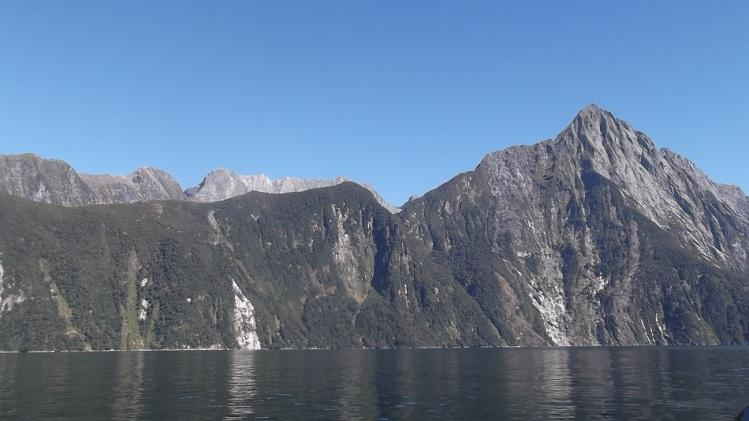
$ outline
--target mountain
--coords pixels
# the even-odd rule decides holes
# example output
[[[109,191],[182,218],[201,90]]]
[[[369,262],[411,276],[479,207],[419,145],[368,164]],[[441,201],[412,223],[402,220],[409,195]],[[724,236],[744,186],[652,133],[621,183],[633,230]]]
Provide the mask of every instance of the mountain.
[[[406,230],[432,251],[432,256],[448,262],[456,279],[482,302],[505,338],[516,338],[509,343],[524,343],[528,336],[540,333],[544,340],[558,345],[613,344],[734,343],[746,340],[747,241],[749,234],[744,194],[737,189],[714,183],[686,159],[664,149],[657,149],[648,137],[595,105],[583,109],[569,126],[554,139],[529,146],[514,147],[487,155],[475,170],[459,176],[403,207]],[[527,326],[530,320],[544,328]]]
[[[264,174],[244,176],[225,169],[218,169],[209,173],[198,186],[187,190],[187,194],[193,200],[201,202],[211,202],[223,200],[250,192],[255,191],[277,194],[295,192],[336,185],[346,181],[342,176],[331,180],[293,178],[289,177],[278,179],[271,179]]]
[[[109,204],[143,202],[161,200],[187,200],[201,202],[210,202],[223,200],[253,191],[281,194],[337,185],[349,180],[341,177],[328,180],[286,177],[278,179],[270,179],[265,174],[244,176],[225,169],[218,169],[209,173],[199,185],[183,190],[174,178],[162,170],[150,167],[142,167],[128,175],[92,174],[79,174],[64,161],[43,159],[33,154],[0,155],[0,191],[34,201],[65,206],[80,206],[96,204]],[[389,204],[369,185],[364,183],[364,187],[372,192],[378,201],[393,214],[399,210]]]
[[[179,184],[173,177],[161,170],[148,167],[142,167],[131,174],[126,176],[118,175],[97,175],[81,174],[80,177],[94,193],[95,203],[100,204],[127,203],[157,200],[184,200],[184,194]]]
[[[184,200],[184,195],[178,182],[165,172],[154,168],[143,167],[128,176],[79,174],[64,161],[43,159],[33,153],[20,155],[0,155],[0,191],[37,202],[67,206],[82,206],[96,204],[126,203],[155,200]]]
[[[557,137],[534,145],[513,147],[486,155],[477,167],[406,203],[396,215],[387,211],[367,189],[349,182],[287,194],[251,192],[218,202],[164,201],[89,207],[50,206],[7,195],[0,196],[0,349],[279,348],[442,346],[746,344],[749,340],[749,200],[739,188],[714,183],[688,160],[668,150],[658,149],[646,135],[597,106],[585,107]]]
[[[198,186],[187,189],[185,192],[189,200],[200,202],[215,202],[238,196],[253,191],[277,194],[296,192],[337,185],[350,180],[342,177],[331,179],[310,179],[287,177],[276,179],[272,179],[264,174],[254,175],[239,175],[229,170],[223,169],[218,169],[209,173]],[[392,213],[396,213],[398,209],[390,205],[367,183],[361,185],[372,192],[378,202]]]
[[[77,206],[94,203],[94,195],[91,189],[67,163],[59,160],[45,160],[33,154],[0,156],[0,190],[9,194],[44,203],[52,203],[67,206]]]

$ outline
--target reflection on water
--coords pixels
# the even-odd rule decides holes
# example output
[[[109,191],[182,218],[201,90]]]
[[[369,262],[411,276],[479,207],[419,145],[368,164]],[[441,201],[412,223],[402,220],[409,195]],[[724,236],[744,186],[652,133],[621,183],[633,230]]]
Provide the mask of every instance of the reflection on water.
[[[608,419],[732,419],[749,400],[749,348],[613,348],[533,349],[345,351],[173,352],[153,352],[30,354],[0,354],[0,418],[93,420],[104,419],[306,419]]]
[[[254,413],[253,406],[253,401],[255,397],[255,385],[254,360],[256,353],[249,351],[243,352],[239,351],[229,353],[230,366],[228,372],[227,389],[228,387],[227,412],[226,420],[237,420],[250,419]]]
[[[144,353],[118,353],[115,363],[117,371],[114,380],[117,384],[112,397],[111,414],[116,414],[123,411],[136,417],[140,416],[140,407],[142,388],[144,357]]]

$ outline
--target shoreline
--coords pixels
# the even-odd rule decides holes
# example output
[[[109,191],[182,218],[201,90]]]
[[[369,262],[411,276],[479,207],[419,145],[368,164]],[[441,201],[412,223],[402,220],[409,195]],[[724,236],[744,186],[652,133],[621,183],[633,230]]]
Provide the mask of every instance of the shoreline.
[[[737,345],[725,344],[709,345],[671,345],[634,344],[630,345],[591,345],[569,346],[492,346],[470,347],[388,347],[330,348],[269,348],[263,349],[193,348],[137,349],[125,350],[115,349],[87,350],[40,350],[16,351],[0,350],[0,354],[25,354],[84,353],[112,353],[119,352],[123,353],[154,352],[204,352],[208,351],[223,352],[245,352],[292,351],[390,351],[413,350],[520,350],[524,349],[531,350],[558,350],[581,349],[617,349],[640,348],[686,349],[703,348],[727,348],[732,349],[749,348],[749,344]]]

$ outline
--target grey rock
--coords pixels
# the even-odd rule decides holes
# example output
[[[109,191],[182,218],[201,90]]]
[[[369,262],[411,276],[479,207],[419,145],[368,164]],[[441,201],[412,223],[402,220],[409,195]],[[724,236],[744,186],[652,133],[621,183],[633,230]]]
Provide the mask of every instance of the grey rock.
[[[90,188],[68,164],[59,160],[45,160],[34,154],[23,154],[19,155],[0,155],[0,191],[4,191],[9,194],[44,203],[56,204],[66,206],[78,206],[92,203],[94,196]]]
[[[494,323],[507,343],[533,344],[532,337],[558,345],[702,343],[720,343],[697,298],[694,273],[706,280],[709,270],[699,262],[746,277],[748,265],[749,227],[746,216],[746,196],[738,189],[714,183],[690,161],[666,149],[657,149],[648,137],[599,107],[593,105],[582,110],[556,138],[528,146],[516,146],[487,155],[475,170],[461,175],[422,197],[407,203],[403,209],[407,231],[458,268],[456,276],[484,293],[476,298],[494,314]],[[673,293],[681,288],[679,309],[693,315],[688,318],[673,315]],[[542,332],[533,327],[536,322],[543,326]]]
[[[99,175],[81,174],[80,178],[94,191],[95,203],[100,204],[125,203],[159,200],[184,200],[185,196],[179,184],[172,176],[161,170],[143,166],[128,176],[118,175]]]
[[[276,194],[298,192],[337,185],[350,180],[343,177],[337,177],[333,179],[311,179],[288,177],[273,179],[264,174],[250,175],[239,175],[232,171],[225,169],[216,169],[208,174],[199,185],[188,189],[184,191],[190,200],[200,202],[212,202],[224,200],[253,191]],[[398,209],[389,204],[367,183],[361,185],[371,192],[377,201],[392,213],[396,213]]]
[[[0,155],[0,190],[32,201],[67,206],[82,206],[96,204],[107,204],[159,200],[185,200],[185,196],[178,182],[168,174],[158,169],[143,167],[126,176],[118,175],[102,175],[80,174],[62,160],[43,159],[33,153],[20,155]]]
[[[82,206],[96,204],[128,203],[161,200],[186,200],[200,202],[220,201],[253,191],[277,194],[296,192],[337,185],[349,180],[342,177],[331,179],[310,179],[287,177],[272,180],[264,174],[243,176],[226,169],[218,169],[209,173],[199,185],[184,190],[172,176],[162,170],[150,167],[142,167],[128,175],[92,174],[79,174],[64,161],[42,158],[33,154],[0,155],[0,191],[34,201],[65,206]],[[392,213],[397,213],[398,209],[390,205],[369,185],[365,183],[364,187],[372,193],[377,201]]]

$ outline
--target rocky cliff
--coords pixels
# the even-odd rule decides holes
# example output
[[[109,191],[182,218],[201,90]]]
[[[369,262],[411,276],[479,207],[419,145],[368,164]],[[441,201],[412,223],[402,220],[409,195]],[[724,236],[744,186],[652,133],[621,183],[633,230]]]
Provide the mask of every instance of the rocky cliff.
[[[67,206],[81,206],[95,204],[127,203],[154,200],[184,200],[184,193],[176,180],[165,172],[154,168],[143,167],[128,176],[114,175],[101,175],[79,174],[64,161],[43,159],[33,153],[19,155],[0,155],[0,191],[37,202]]]
[[[529,146],[514,147],[487,155],[474,171],[461,175],[404,207],[403,214],[407,231],[432,250],[432,254],[448,261],[455,277],[468,288],[482,291],[475,296],[491,311],[509,343],[525,343],[539,332],[543,341],[561,345],[610,344],[728,343],[744,339],[728,339],[714,329],[715,324],[732,324],[735,332],[745,332],[746,321],[737,316],[745,311],[748,224],[744,207],[746,196],[737,189],[713,183],[689,161],[669,151],[656,148],[648,137],[599,107],[586,107],[557,138]],[[708,309],[717,299],[721,306]]]
[[[24,154],[20,155],[0,155],[0,190],[8,194],[21,197],[38,202],[58,204],[65,206],[77,206],[94,203],[94,195],[91,189],[67,163],[57,160],[45,160],[33,154]]]
[[[100,204],[127,203],[160,200],[184,200],[185,196],[178,182],[170,175],[161,170],[143,166],[128,176],[116,175],[98,175],[80,174],[81,178],[94,193],[94,203]]]
[[[271,348],[422,346],[589,345],[660,344],[743,344],[749,342],[749,286],[747,197],[737,188],[714,183],[685,158],[658,147],[643,133],[593,105],[581,111],[556,138],[533,145],[514,147],[487,155],[473,171],[461,174],[434,190],[405,204],[399,214],[389,213],[369,191],[351,182],[289,194],[248,193],[219,202],[201,203],[172,201],[72,208],[44,205],[5,195],[0,200],[0,349]]]
[[[253,191],[277,194],[306,191],[311,189],[334,186],[350,180],[339,176],[333,179],[311,179],[288,177],[272,179],[264,174],[252,175],[239,175],[229,170],[223,169],[218,169],[209,173],[198,186],[187,189],[185,192],[189,200],[200,202],[213,202],[235,197]],[[372,192],[376,200],[392,213],[396,213],[398,209],[389,204],[367,183],[361,185]]]
[[[265,175],[239,175],[229,170],[219,169],[210,172],[198,186],[191,187],[183,191],[178,182],[169,174],[157,168],[143,167],[128,175],[92,174],[79,174],[64,161],[43,159],[33,154],[0,155],[0,191],[37,202],[67,206],[79,206],[95,204],[109,204],[143,202],[161,200],[172,200],[204,202],[220,201],[254,191],[277,194],[295,192],[337,185],[350,180],[342,177],[331,179],[310,179],[290,177],[271,179]],[[365,183],[361,185],[371,191],[377,200],[393,214],[399,210],[389,204],[369,185]]]

